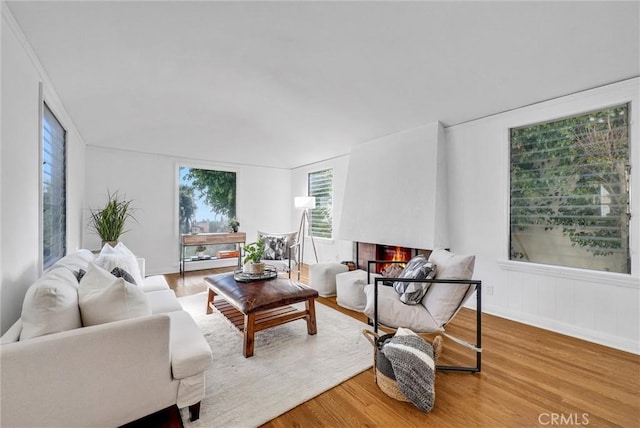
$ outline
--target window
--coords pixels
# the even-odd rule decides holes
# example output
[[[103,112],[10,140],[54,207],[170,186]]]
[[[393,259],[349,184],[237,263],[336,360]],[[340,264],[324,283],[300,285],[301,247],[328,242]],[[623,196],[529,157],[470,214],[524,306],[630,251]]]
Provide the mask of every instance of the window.
[[[183,167],[179,167],[179,234],[228,232],[230,228],[229,221],[236,218],[236,172]],[[213,254],[220,250],[235,249],[235,244],[219,245],[204,246],[204,249],[197,247],[187,247],[186,255],[191,257],[198,253],[206,253],[207,260]]]
[[[65,255],[66,247],[66,131],[45,103],[44,105],[42,128],[42,229],[43,255],[43,268],[47,268]]]
[[[316,198],[316,208],[310,211],[310,232],[312,236],[323,238],[332,238],[332,190],[333,172],[331,168],[325,170],[309,173],[308,180],[308,195]]]
[[[550,122],[510,130],[510,259],[531,262],[630,274],[629,237],[629,173],[628,104]]]

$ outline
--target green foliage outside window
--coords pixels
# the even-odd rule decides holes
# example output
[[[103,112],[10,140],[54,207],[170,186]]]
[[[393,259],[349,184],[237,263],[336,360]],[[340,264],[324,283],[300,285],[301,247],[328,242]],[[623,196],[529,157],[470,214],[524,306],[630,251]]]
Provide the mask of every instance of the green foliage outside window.
[[[600,260],[595,263],[597,269],[630,273],[629,252],[629,164],[628,105],[622,105],[599,111],[546,123],[511,130],[511,236],[510,259],[539,262],[536,252],[548,258],[545,262],[553,264],[553,260],[564,260],[556,264],[587,268],[594,264],[592,260],[579,261],[587,253]],[[559,231],[571,242],[566,248],[551,239],[553,231]],[[607,257],[617,262],[602,261]],[[543,248],[545,237],[549,247]],[[576,251],[572,247],[583,251]]]

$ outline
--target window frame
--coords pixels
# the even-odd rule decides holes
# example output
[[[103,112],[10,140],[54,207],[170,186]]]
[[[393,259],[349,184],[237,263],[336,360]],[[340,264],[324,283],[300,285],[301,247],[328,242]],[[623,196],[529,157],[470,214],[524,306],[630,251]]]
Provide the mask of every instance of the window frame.
[[[174,163],[175,196],[174,205],[175,209],[174,214],[175,218],[174,225],[175,237],[179,242],[180,236],[180,186],[181,182],[180,175],[180,169],[185,168],[206,170],[226,172],[235,173],[236,179],[236,207],[235,205],[236,218],[238,218],[241,211],[241,200],[239,197],[239,191],[242,180],[242,174],[240,169],[233,168],[224,165],[196,162],[189,160],[181,160]]]
[[[57,261],[66,255],[68,243],[68,234],[69,230],[68,223],[68,187],[69,183],[68,176],[68,160],[69,156],[68,131],[60,119],[60,115],[56,113],[55,108],[44,98],[42,86],[41,85],[40,90],[39,117],[40,117],[39,136],[39,220],[39,267],[43,271],[50,267]],[[63,229],[61,235],[63,240],[61,249],[62,253],[57,255],[53,259],[45,258],[45,247],[44,240],[45,228],[44,224],[46,217],[44,212],[45,208],[44,192],[45,188],[44,181],[45,177],[43,169],[45,162],[44,152],[45,148],[44,136],[45,114],[47,109],[50,114],[60,126],[63,132],[62,153],[62,181],[61,189],[63,193],[64,202],[62,206],[64,220],[61,223]]]
[[[630,103],[623,103],[599,108],[572,115],[565,115],[542,122],[534,123],[522,126],[509,128],[509,255],[509,261],[520,261],[525,263],[550,264],[565,267],[608,272],[607,266],[612,267],[620,262],[619,257],[623,256],[625,261],[621,267],[626,266],[626,271],[613,270],[613,272],[627,274],[631,274],[630,257],[630,229],[631,223],[629,218],[631,193],[630,182],[631,149],[630,126]],[[515,195],[512,181],[514,172],[514,165],[521,168],[529,162],[536,162],[540,164],[533,168],[542,167],[545,172],[539,176],[528,177],[531,173],[535,174],[536,169],[531,170],[531,166],[520,171],[519,178],[524,181],[534,179],[533,183],[542,184],[537,180],[545,180],[552,179],[555,183],[557,173],[565,174],[570,166],[562,163],[548,165],[551,160],[558,159],[554,154],[557,150],[561,150],[560,155],[565,156],[572,153],[580,156],[579,162],[592,162],[597,159],[590,160],[591,156],[587,153],[577,154],[567,150],[567,146],[555,146],[552,140],[544,137],[540,138],[543,132],[562,136],[561,141],[568,141],[564,135],[565,125],[573,129],[583,129],[582,122],[575,122],[579,119],[593,121],[601,114],[616,109],[621,109],[625,116],[624,140],[619,140],[626,142],[626,151],[620,153],[625,156],[624,161],[626,172],[626,181],[623,176],[621,183],[622,195],[626,194],[624,200],[625,204],[617,219],[624,218],[623,222],[617,230],[626,233],[626,241],[621,241],[621,250],[627,249],[625,253],[616,250],[606,245],[602,247],[598,245],[592,246],[593,242],[598,242],[598,235],[591,235],[592,232],[596,233],[607,227],[605,224],[598,226],[594,223],[586,227],[585,231],[591,231],[587,236],[575,230],[580,230],[579,222],[571,221],[571,216],[567,217],[567,208],[563,208],[563,202],[554,209],[546,208],[552,202],[545,203],[530,202],[540,198],[552,201],[556,198],[562,198],[556,200],[580,204],[574,208],[585,211],[583,218],[588,222],[591,220],[601,222],[588,214],[589,209],[597,210],[597,204],[583,205],[585,199],[595,199],[599,197],[602,201],[602,193],[585,194],[580,192],[579,188],[571,189],[567,188],[568,183],[556,190],[564,189],[562,193],[557,196],[553,196],[543,192],[527,196],[526,193],[516,199],[527,202],[524,206],[520,203],[514,202],[514,197],[523,192],[527,192],[528,187],[517,186]],[[569,264],[555,263],[534,256],[531,260],[521,260],[515,257],[514,253],[521,244],[519,239],[514,242],[515,237],[526,238],[526,228],[534,228],[529,232],[534,232],[538,238],[534,238],[534,242],[542,236],[543,231],[535,232],[536,225],[540,227],[544,226],[545,231],[549,228],[563,231],[562,235],[570,237],[571,247],[583,248],[583,244],[588,245],[584,250],[595,255],[601,252],[610,253],[620,252],[618,258],[613,258],[614,265],[604,263],[600,266],[581,265],[588,260],[587,254],[579,251],[575,254],[581,262],[573,265]],[[514,218],[512,214],[516,208],[525,210],[524,218],[516,217],[521,220],[526,219],[528,210],[542,211],[538,220],[527,221],[528,225],[520,232],[514,231]],[[549,248],[551,259],[561,259],[567,256],[572,257],[575,253],[570,250],[558,252]],[[586,182],[578,181],[578,186],[595,186],[588,174],[579,176],[584,178]],[[522,146],[526,147],[530,138],[534,139],[536,145],[522,151]],[[582,174],[590,172],[591,168],[578,168],[576,172]],[[547,157],[539,155],[541,148],[545,151],[552,150]],[[514,144],[521,148],[521,151],[514,154]],[[599,216],[611,220],[604,220],[616,222],[615,217]],[[514,164],[514,157],[519,158],[525,155],[524,160],[518,161]],[[597,173],[604,178],[603,174],[612,174],[604,170]],[[526,248],[535,250],[535,243],[531,248],[527,246],[522,248],[522,252]],[[568,231],[576,231],[575,238]],[[576,147],[572,143],[569,147]],[[536,186],[532,189],[536,193]],[[601,202],[600,209],[604,206]],[[541,249],[546,253],[545,248]],[[599,259],[601,262],[606,259]],[[521,235],[523,230],[525,235]],[[593,240],[588,237],[593,236]],[[620,236],[625,237],[624,233]]]
[[[515,272],[527,275],[542,276],[570,281],[574,280],[583,283],[599,284],[606,283],[612,286],[638,289],[640,272],[640,216],[638,211],[640,207],[640,113],[638,107],[640,103],[640,79],[633,78],[591,89],[532,104],[473,122],[466,125],[471,129],[478,127],[488,133],[483,139],[499,142],[500,172],[499,180],[496,184],[501,194],[500,227],[496,227],[500,242],[500,248],[497,254],[497,268],[507,274]],[[631,210],[630,236],[631,258],[631,275],[564,267],[549,265],[518,262],[509,260],[509,227],[510,221],[509,178],[510,174],[509,151],[509,129],[547,121],[560,117],[570,116],[624,103],[629,103],[631,150],[631,174],[630,178]]]
[[[316,197],[316,208],[309,210],[309,234],[316,239],[321,239],[332,240],[334,235],[334,218],[333,214],[334,204],[334,168],[326,168],[309,172],[307,175],[307,196]],[[328,202],[323,204],[320,197],[312,191],[312,176],[316,174],[321,174],[326,172],[330,172],[330,177],[331,177],[329,189],[330,195]],[[319,215],[319,210],[327,209],[327,205],[330,212],[331,212],[329,225],[330,231],[329,236],[319,236],[314,233],[314,217]]]

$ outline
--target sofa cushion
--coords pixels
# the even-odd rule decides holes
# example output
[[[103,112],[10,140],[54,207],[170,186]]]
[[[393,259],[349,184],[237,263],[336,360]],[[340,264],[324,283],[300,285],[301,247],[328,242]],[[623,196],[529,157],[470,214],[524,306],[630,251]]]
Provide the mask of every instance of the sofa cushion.
[[[417,255],[410,260],[402,272],[400,273],[399,278],[420,280],[421,279],[430,279],[435,276],[436,272],[435,266],[422,255]],[[401,303],[409,304],[418,304],[427,293],[430,283],[409,282],[395,281],[392,286],[400,296]]]
[[[117,267],[123,269],[133,277],[137,285],[142,284],[143,280],[137,258],[121,241],[115,247],[111,247],[109,244],[105,244],[95,262],[97,265],[110,272]]]
[[[78,301],[77,281],[71,270],[64,268],[57,268],[48,271],[27,290],[23,303],[21,318],[22,318],[22,329],[19,340],[23,340],[44,335],[82,327]]]
[[[145,293],[145,296],[149,304],[153,314],[164,313],[182,310],[182,308],[173,290],[159,290],[155,291],[150,291]]]
[[[143,291],[135,285],[127,282],[122,278],[117,278],[110,273],[94,263],[90,263],[86,273],[80,283],[78,291],[79,299],[79,304],[83,325],[87,326],[105,323],[148,315],[151,315],[151,309]]]
[[[472,286],[468,284],[456,284],[434,283],[429,289],[422,303],[439,325],[444,326],[456,312],[462,304],[465,297]],[[451,279],[468,280],[472,279],[474,267],[475,256],[471,255],[457,255],[446,250],[440,249],[433,251],[428,260],[436,264],[436,279]]]
[[[164,290],[169,290],[170,288],[163,275],[153,275],[145,278],[143,283],[141,285],[139,284],[140,288],[145,292]]]

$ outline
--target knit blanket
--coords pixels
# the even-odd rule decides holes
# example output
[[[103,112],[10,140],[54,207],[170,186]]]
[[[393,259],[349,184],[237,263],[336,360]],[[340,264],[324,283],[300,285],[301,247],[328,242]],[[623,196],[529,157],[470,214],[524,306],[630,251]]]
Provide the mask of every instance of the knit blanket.
[[[391,363],[399,389],[415,406],[425,412],[430,412],[434,406],[435,398],[434,382],[435,378],[435,366],[433,348],[428,342],[409,329],[400,328],[394,336],[383,346],[382,351],[385,356]]]

